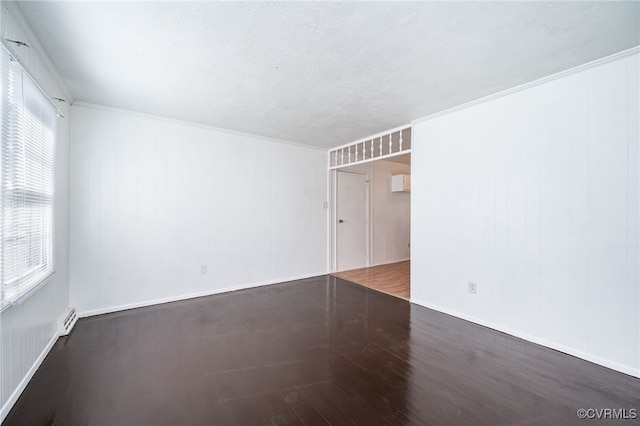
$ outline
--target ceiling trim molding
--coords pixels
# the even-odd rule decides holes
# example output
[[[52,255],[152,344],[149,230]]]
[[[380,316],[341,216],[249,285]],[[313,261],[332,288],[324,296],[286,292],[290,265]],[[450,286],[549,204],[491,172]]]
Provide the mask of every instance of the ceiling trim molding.
[[[163,116],[124,109],[81,101],[75,101],[72,106],[106,111],[149,119],[188,126],[237,136],[251,138],[270,142],[295,146],[301,148],[317,150],[327,153],[330,149],[323,147],[280,139],[254,134],[227,129],[190,121],[171,118]]]
[[[598,59],[570,69],[517,86],[462,104],[454,107],[419,118],[411,121],[412,125],[427,121],[487,102],[519,92],[565,77],[571,75],[630,56],[640,53],[640,45],[599,59]]]
[[[6,9],[27,38],[30,45],[34,48],[34,52],[43,65],[46,70],[53,78],[55,83],[70,106],[73,102],[74,98],[71,92],[45,50],[40,41],[33,31],[30,24],[22,12],[18,3],[14,1],[1,1]],[[22,64],[22,65],[30,74],[36,77],[29,68]]]

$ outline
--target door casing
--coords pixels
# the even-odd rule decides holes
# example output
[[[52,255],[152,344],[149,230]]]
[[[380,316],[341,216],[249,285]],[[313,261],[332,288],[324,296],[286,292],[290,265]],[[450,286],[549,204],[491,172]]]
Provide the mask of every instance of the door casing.
[[[362,171],[339,170],[335,169],[330,171],[329,178],[329,183],[331,207],[329,222],[330,235],[329,248],[329,257],[330,273],[338,272],[337,243],[338,211],[338,172],[343,173],[353,173],[363,175],[365,179],[365,212],[366,230],[365,234],[366,260],[366,267],[371,266],[371,256],[372,252],[371,247],[371,214],[370,173]]]

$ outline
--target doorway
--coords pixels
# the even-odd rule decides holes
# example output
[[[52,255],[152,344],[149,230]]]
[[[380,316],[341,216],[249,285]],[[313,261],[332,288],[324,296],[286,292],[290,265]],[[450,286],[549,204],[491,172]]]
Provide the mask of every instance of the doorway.
[[[332,236],[331,247],[331,270],[334,276],[350,281],[408,300],[410,295],[410,187],[398,189],[395,184],[398,177],[410,182],[411,167],[410,162],[410,153],[402,155],[334,169],[330,173],[333,207],[331,217]],[[342,240],[341,232],[349,230],[347,220],[349,212],[352,208],[359,212],[355,218],[349,219],[356,226],[357,232],[349,232],[351,239]],[[341,186],[358,187],[357,194],[350,189]],[[364,187],[365,194],[361,195]]]

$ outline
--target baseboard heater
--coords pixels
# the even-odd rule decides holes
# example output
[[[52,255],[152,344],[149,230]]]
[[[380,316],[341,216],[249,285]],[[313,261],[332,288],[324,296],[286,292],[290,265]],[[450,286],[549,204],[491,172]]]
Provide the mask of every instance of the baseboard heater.
[[[75,308],[69,307],[65,312],[60,318],[58,322],[59,336],[65,336],[69,334],[77,321],[78,317],[77,313]]]

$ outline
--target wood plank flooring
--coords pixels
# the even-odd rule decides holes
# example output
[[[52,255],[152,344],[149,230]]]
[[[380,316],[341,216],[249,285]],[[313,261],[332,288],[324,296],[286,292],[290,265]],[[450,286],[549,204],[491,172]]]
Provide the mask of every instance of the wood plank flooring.
[[[341,272],[333,273],[334,276],[398,297],[406,300],[410,300],[410,261],[404,261],[395,263],[365,268]]]
[[[320,277],[81,319],[68,337],[60,338],[6,419],[3,425],[94,425],[117,426],[156,425],[472,425],[476,426],[638,424],[633,420],[581,420],[576,415],[578,408],[640,408],[640,380],[534,344],[473,324],[331,276]]]

